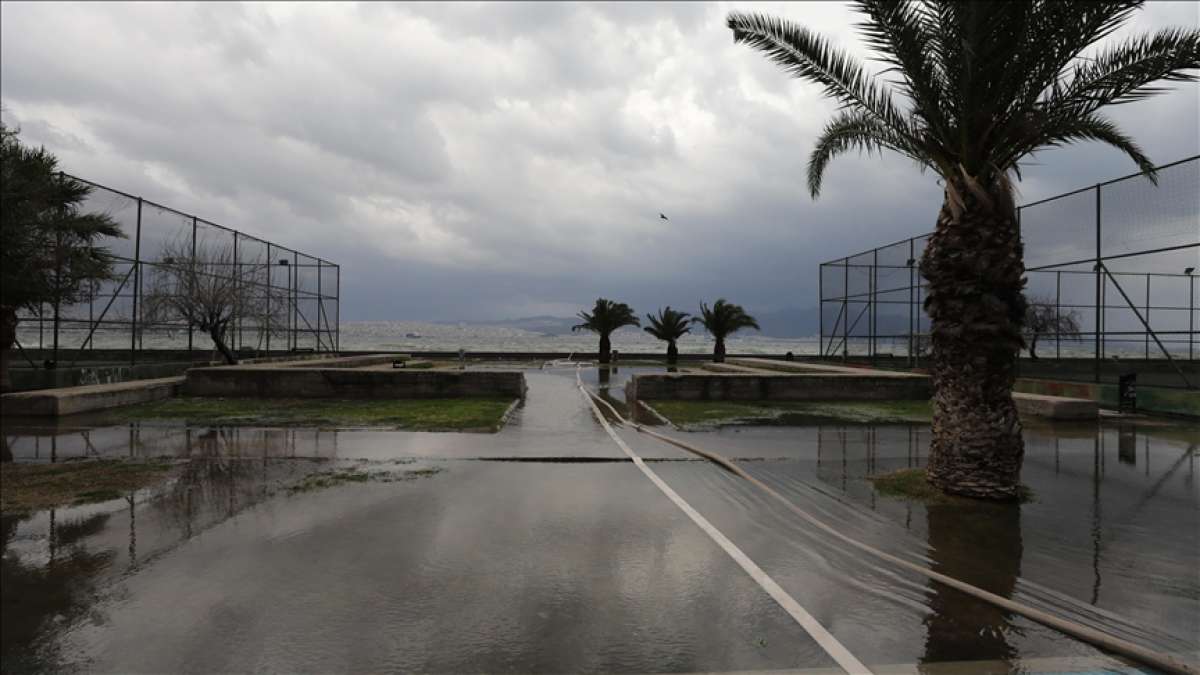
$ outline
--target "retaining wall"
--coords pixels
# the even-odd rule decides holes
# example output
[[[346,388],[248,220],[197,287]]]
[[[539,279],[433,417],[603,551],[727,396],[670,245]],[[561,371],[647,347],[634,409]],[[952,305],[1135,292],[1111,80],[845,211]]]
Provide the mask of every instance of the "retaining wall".
[[[1027,378],[1020,378],[1015,382],[1014,391],[1045,395],[1095,400],[1101,406],[1107,408],[1117,408],[1119,404],[1119,393],[1117,384],[1076,382]],[[1188,390],[1146,386],[1140,384],[1137,388],[1137,407],[1139,411],[1179,415],[1200,418],[1200,390]]]
[[[199,368],[188,371],[183,389],[185,396],[208,396],[282,398],[404,398],[523,397],[526,389],[524,375],[518,371],[449,371],[427,370],[357,370],[334,368],[312,368],[228,367],[224,368]]]
[[[739,374],[678,373],[674,374],[635,374],[626,385],[626,398],[631,401],[636,399],[697,400],[763,400],[786,401],[824,400],[927,400],[931,394],[929,378],[921,376],[885,375],[812,374],[778,375]]]
[[[0,414],[6,417],[24,416],[37,417],[67,415],[108,409],[169,398],[175,395],[183,382],[183,376],[155,379],[44,390],[29,392],[6,393],[0,396]]]

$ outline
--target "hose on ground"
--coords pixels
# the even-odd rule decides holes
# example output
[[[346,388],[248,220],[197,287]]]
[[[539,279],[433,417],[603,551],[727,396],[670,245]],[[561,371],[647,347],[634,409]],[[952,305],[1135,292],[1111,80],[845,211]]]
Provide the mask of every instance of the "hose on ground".
[[[761,489],[811,525],[847,544],[873,556],[943,584],[1108,651],[1175,675],[1200,675],[1199,669],[1172,656],[1152,650],[1110,634],[1014,601],[957,579],[934,571],[871,546],[846,535],[803,510],[783,495],[722,456],[654,431],[624,417],[610,403],[581,385],[581,391],[605,407],[619,420],[640,432],[709,460]]]

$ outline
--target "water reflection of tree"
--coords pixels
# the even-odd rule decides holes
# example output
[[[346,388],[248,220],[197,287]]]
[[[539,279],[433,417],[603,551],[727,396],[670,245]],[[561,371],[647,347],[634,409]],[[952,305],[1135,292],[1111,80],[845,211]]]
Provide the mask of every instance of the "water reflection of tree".
[[[0,516],[0,583],[2,587],[0,658],[4,672],[36,672],[61,670],[67,665],[59,652],[58,637],[72,626],[94,615],[106,580],[111,576],[119,548],[95,546],[105,532],[124,526],[125,519],[113,522],[122,511],[108,511],[61,523],[59,511],[49,511],[48,556],[26,556],[9,548],[25,516]],[[193,537],[271,496],[268,486],[272,468],[296,463],[292,460],[267,458],[273,452],[279,452],[279,438],[267,435],[257,447],[262,456],[231,456],[230,449],[237,447],[236,431],[216,428],[188,436],[191,460],[179,469],[178,479],[164,492],[143,503],[135,502],[133,493],[127,497],[129,563],[133,569],[167,553]],[[174,524],[180,534],[155,550],[138,552],[138,511],[147,508],[158,515],[142,522]],[[162,539],[150,536],[151,543]]]
[[[36,672],[57,670],[61,660],[54,640],[46,639],[47,633],[58,626],[68,626],[92,613],[97,596],[97,579],[115,556],[115,550],[91,551],[77,544],[104,529],[111,514],[100,513],[81,520],[55,526],[56,512],[51,510],[47,558],[29,561],[8,549],[24,516],[0,516],[0,535],[3,547],[0,551],[0,586],[4,589],[0,606],[0,658],[5,672]]]
[[[1020,572],[1022,549],[1020,506],[1011,504],[982,504],[966,506],[955,505],[930,505],[927,510],[928,536],[933,570],[1008,598],[1012,596]],[[990,660],[1009,662],[1018,655],[1008,638],[1014,631],[1011,613],[936,582],[929,581],[930,614],[925,621],[927,634],[922,666],[944,662]]]

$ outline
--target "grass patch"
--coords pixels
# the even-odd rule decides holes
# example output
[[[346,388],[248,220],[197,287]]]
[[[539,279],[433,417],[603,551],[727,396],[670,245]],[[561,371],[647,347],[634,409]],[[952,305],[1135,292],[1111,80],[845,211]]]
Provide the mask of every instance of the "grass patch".
[[[967,504],[978,503],[978,500],[943,493],[940,489],[928,482],[925,469],[915,468],[913,469],[901,469],[885,474],[867,477],[873,484],[877,492],[881,495],[894,498],[914,500],[932,504]],[[1032,489],[1022,484],[1018,489],[1018,500],[1021,504],[1034,500]]]
[[[49,464],[26,464],[6,463],[0,464],[0,511],[7,513],[23,513],[62,506],[100,502],[120,498],[133,491],[146,487],[164,479],[174,465],[169,462],[156,461],[142,462],[114,460],[97,460]]]
[[[651,405],[673,423],[682,427],[715,426],[742,424],[798,425],[829,421],[856,423],[928,423],[931,418],[931,407],[928,401],[896,400],[892,401],[806,401],[802,402],[738,401],[651,401]]]
[[[419,431],[498,431],[512,400],[497,398],[409,399],[370,400],[366,399],[266,399],[244,398],[181,397],[117,409],[105,417],[116,423],[157,419],[181,420],[190,423],[235,426],[366,427],[379,427]]]
[[[428,477],[440,473],[443,469],[435,467],[401,471],[382,471],[366,472],[355,469],[347,469],[317,472],[307,476],[297,483],[286,488],[289,495],[314,491],[346,484],[357,483],[377,482],[388,483],[411,480]]]

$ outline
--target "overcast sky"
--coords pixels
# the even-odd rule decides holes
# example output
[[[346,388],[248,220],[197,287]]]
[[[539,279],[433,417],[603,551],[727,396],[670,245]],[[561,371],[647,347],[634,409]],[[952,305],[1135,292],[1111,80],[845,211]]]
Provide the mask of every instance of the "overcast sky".
[[[900,158],[844,156],[831,165],[820,200],[809,199],[803,171],[815,137],[833,109],[817,86],[789,79],[758,53],[734,44],[723,19],[734,4],[526,4],[65,4],[4,2],[0,7],[0,91],[6,123],[20,125],[23,138],[56,152],[64,170],[341,263],[344,319],[489,319],[543,314],[570,315],[600,294],[630,302],[641,312],[669,303],[687,308],[721,294],[759,311],[815,305],[817,262],[930,230],[941,198],[934,178]],[[1166,96],[1109,110],[1159,164],[1200,153],[1200,86],[1184,85]],[[1135,171],[1117,151],[1093,145],[1044,152],[1027,170],[1020,191],[1026,201]],[[854,36],[855,12],[839,4],[822,2],[764,6],[834,37],[860,55]],[[1152,3],[1117,36],[1171,25],[1200,26],[1200,4],[1189,2]]]

